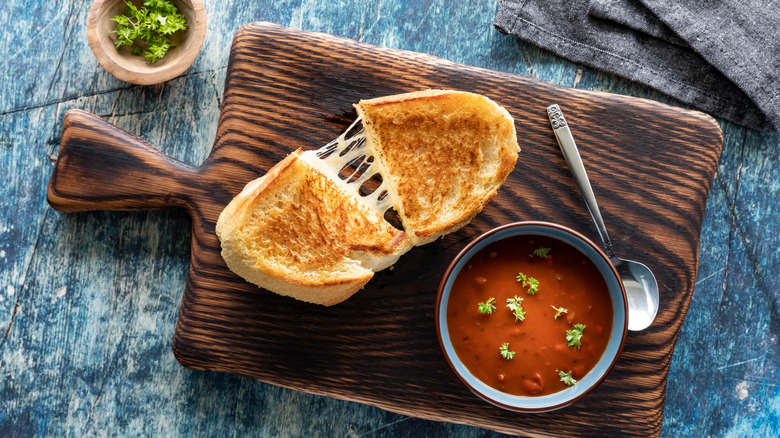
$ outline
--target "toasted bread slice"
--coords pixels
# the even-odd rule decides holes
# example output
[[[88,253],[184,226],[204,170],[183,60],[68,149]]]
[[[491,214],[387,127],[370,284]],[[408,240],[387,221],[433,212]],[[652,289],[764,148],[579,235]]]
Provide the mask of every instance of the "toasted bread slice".
[[[445,90],[428,90],[361,101],[355,106],[365,129],[368,146],[381,163],[383,177],[387,180],[389,193],[405,230],[415,245],[424,244],[464,226],[484,207],[514,168],[519,150],[513,119],[506,110],[484,96],[465,92]]]
[[[429,90],[362,101],[355,105],[360,119],[336,140],[317,151],[295,152],[276,165],[264,176],[248,184],[220,215],[216,229],[222,245],[222,255],[230,269],[248,281],[271,291],[313,303],[331,305],[347,299],[369,281],[374,273],[391,265],[412,246],[427,243],[468,223],[494,195],[514,167],[519,149],[512,117],[502,108],[484,96],[471,93],[442,90]],[[398,211],[404,231],[396,229],[383,218],[388,207]],[[381,182],[370,195],[363,192],[363,184],[378,175]],[[356,170],[346,179],[340,173],[350,166]],[[356,125],[359,132],[347,136]]]
[[[300,151],[296,151],[275,166],[264,176],[250,183],[222,212],[217,223],[216,232],[221,241],[223,258],[230,269],[248,281],[276,293],[316,304],[331,305],[345,300],[371,279],[375,271],[391,265],[409,246],[403,232],[393,227],[379,214],[339,188],[336,183],[300,159]]]

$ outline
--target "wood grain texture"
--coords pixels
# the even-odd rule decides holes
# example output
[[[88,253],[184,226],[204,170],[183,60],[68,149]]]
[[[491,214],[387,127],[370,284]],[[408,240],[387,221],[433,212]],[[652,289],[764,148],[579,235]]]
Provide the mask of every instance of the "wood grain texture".
[[[0,39],[0,170],[0,384],[0,432],[8,437],[59,436],[310,437],[505,437],[483,429],[401,415],[363,404],[305,393],[235,375],[184,368],[178,364],[170,348],[189,266],[191,222],[185,210],[65,213],[52,210],[46,199],[47,186],[57,155],[64,113],[71,108],[84,109],[139,136],[184,163],[199,166],[211,151],[216,133],[231,41],[240,25],[262,19],[294,28],[329,33],[381,46],[427,53],[464,64],[540,78],[563,86],[647,98],[675,105],[681,104],[644,86],[560,58],[490,27],[498,2],[318,0],[205,0],[209,27],[202,51],[191,68],[178,78],[157,86],[134,86],[115,79],[98,64],[88,46],[85,31],[89,2],[69,0],[53,4],[31,0],[0,1],[0,16],[11,17]],[[780,314],[780,232],[780,150],[780,134],[751,131],[720,119],[725,144],[705,209],[696,286],[670,363],[661,437],[780,437]]]
[[[384,49],[332,36],[295,31],[272,24],[256,23],[242,28],[235,37],[228,68],[223,105],[214,150],[201,167],[193,168],[161,155],[148,145],[84,113],[70,112],[64,121],[61,153],[48,191],[51,205],[65,210],[154,208],[164,206],[187,207],[193,219],[192,257],[173,344],[177,359],[185,366],[238,374],[294,389],[365,403],[407,415],[479,426],[507,433],[584,435],[601,434],[641,435],[660,432],[667,375],[673,347],[691,298],[698,261],[698,242],[705,204],[723,141],[718,127],[709,116],[640,99],[560,87],[528,77],[468,67],[421,54]],[[339,134],[356,117],[350,105],[357,100],[429,87],[462,89],[485,94],[506,107],[515,118],[522,150],[516,170],[488,207],[467,228],[406,254],[391,271],[382,272],[359,294],[338,306],[327,308],[296,302],[253,288],[228,271],[221,259],[213,225],[221,209],[242,187],[296,148],[315,149]],[[446,366],[436,340],[433,316],[436,287],[449,261],[470,239],[496,225],[518,220],[552,220],[597,237],[555,142],[544,109],[551,103],[560,103],[577,139],[618,255],[644,262],[656,273],[661,291],[661,309],[654,325],[645,332],[630,334],[619,363],[599,389],[575,406],[548,414],[520,416],[489,406],[468,392]],[[91,173],[96,156],[102,170]]]

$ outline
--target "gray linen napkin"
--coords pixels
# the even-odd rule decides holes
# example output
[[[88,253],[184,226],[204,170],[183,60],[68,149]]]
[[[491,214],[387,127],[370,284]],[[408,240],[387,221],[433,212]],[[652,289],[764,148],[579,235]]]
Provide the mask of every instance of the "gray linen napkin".
[[[613,21],[636,31],[644,33],[664,40],[664,41],[684,47],[688,46],[686,42],[679,37],[674,31],[667,26],[646,7],[638,0],[592,0],[590,3],[588,13],[594,17]]]
[[[780,22],[780,4],[769,5],[759,0],[688,0],[682,3],[675,0],[503,0],[494,23],[497,29],[547,49],[572,61],[610,72],[647,85],[696,108],[741,125],[761,130],[780,130],[780,38],[775,30]]]

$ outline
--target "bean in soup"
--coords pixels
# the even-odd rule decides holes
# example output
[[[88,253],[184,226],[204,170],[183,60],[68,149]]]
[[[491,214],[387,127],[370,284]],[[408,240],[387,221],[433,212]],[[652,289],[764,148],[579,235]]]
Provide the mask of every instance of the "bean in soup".
[[[607,286],[598,269],[586,256],[568,243],[546,236],[519,235],[510,237],[491,243],[474,255],[454,280],[447,306],[447,320],[450,339],[459,358],[474,376],[490,386],[508,394],[534,396],[552,394],[573,385],[594,367],[607,347],[612,327],[613,310]]]

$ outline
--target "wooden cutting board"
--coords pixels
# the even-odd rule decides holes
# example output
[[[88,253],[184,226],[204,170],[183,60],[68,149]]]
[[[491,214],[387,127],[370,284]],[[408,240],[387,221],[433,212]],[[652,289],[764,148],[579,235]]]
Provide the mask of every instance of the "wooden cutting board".
[[[65,115],[59,156],[49,186],[48,201],[57,209],[67,211],[184,207],[192,216],[191,264],[173,342],[175,357],[186,367],[238,374],[293,389],[364,403],[420,418],[467,424],[514,434],[637,436],[660,434],[665,388],[673,348],[691,299],[697,268],[700,230],[707,197],[722,146],[722,133],[712,118],[703,114],[637,98],[566,88],[528,77],[464,66],[422,54],[380,48],[334,36],[292,30],[269,23],[254,23],[241,28],[234,39],[224,92],[225,98],[213,151],[201,167],[190,166],[161,154],[149,144],[83,111],[73,110]],[[380,272],[361,292],[339,305],[328,308],[307,304],[260,290],[232,274],[224,265],[214,227],[220,211],[247,182],[261,175],[295,148],[316,149],[338,135],[357,117],[352,107],[357,100],[428,88],[460,89],[485,94],[507,108],[515,119],[521,150],[517,166],[494,200],[466,228],[405,254],[393,269]],[[519,220],[552,220],[599,239],[555,140],[544,109],[552,103],[560,103],[577,140],[618,256],[642,261],[654,271],[660,285],[660,311],[654,324],[644,332],[630,332],[622,355],[606,381],[589,396],[567,408],[550,413],[521,415],[495,408],[470,393],[450,370],[439,348],[434,322],[434,306],[439,281],[451,259],[473,238],[495,226]]]

